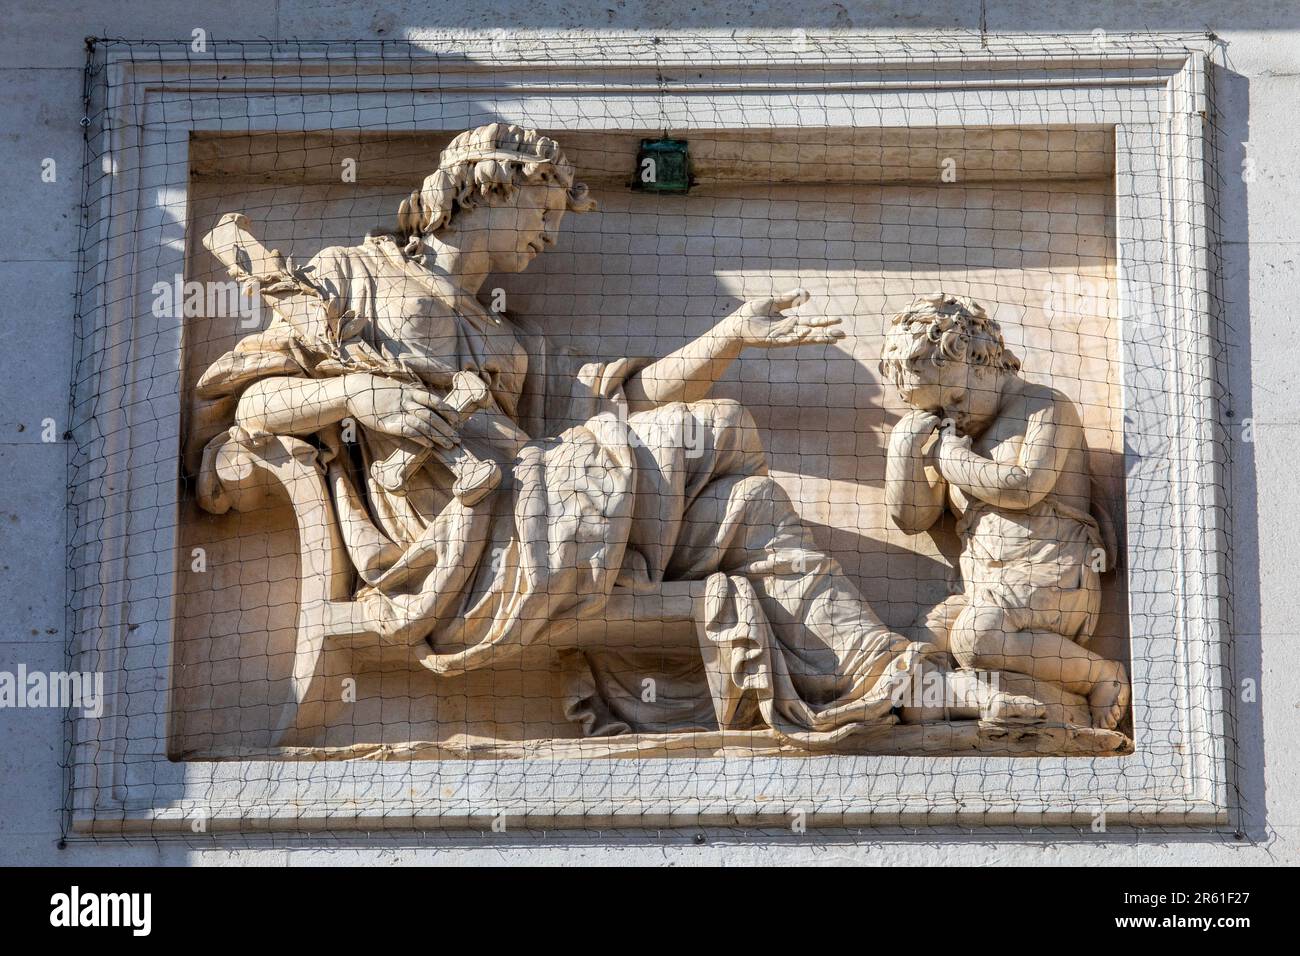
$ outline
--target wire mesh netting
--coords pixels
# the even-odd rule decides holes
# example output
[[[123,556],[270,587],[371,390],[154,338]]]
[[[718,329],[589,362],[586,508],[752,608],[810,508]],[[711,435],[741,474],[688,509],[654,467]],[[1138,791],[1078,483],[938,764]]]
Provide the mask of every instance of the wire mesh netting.
[[[246,821],[324,833],[383,826],[632,825],[701,820],[790,828],[790,819],[903,825],[1071,821],[1154,791],[1185,794],[1188,823],[1231,784],[1227,619],[1221,306],[1213,256],[1213,117],[1189,132],[1144,87],[1169,82],[1171,38],[1060,37],[1021,49],[1009,38],[631,37],[538,41],[506,34],[457,44],[211,42],[91,42],[86,77],[86,177],[70,468],[70,671],[104,676],[100,713],[72,711],[67,823],[87,832],[196,837]],[[1203,281],[1189,312],[1174,264],[1195,259]]]

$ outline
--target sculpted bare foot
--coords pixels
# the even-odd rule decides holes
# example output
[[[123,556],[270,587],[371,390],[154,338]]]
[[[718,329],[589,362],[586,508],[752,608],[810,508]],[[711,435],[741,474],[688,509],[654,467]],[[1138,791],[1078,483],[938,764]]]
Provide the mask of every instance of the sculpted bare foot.
[[[1130,688],[1125,670],[1121,664],[1111,662],[1113,667],[1113,673],[1097,682],[1088,696],[1088,700],[1093,727],[1103,729],[1114,729],[1123,718],[1130,701]]]
[[[981,706],[981,720],[999,722],[1029,723],[1044,721],[1047,711],[1043,704],[1031,697],[997,691],[990,694]]]

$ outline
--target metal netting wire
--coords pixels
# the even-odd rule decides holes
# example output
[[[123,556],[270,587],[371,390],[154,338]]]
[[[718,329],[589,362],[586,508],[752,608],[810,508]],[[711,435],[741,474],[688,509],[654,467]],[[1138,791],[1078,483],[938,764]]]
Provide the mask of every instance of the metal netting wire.
[[[1231,619],[1226,350],[1231,331],[1215,249],[1221,176],[1214,113],[1206,115],[1208,190],[1177,207],[1205,226],[1206,333],[1196,346],[1167,335],[1121,297],[1143,282],[1163,296],[1162,262],[1144,260],[1163,227],[1138,216],[1169,157],[1122,122],[1064,123],[1055,90],[1069,88],[1079,115],[1124,109],[1121,83],[1155,71],[1153,47],[1204,50],[1205,37],[1059,36],[1017,49],[1016,37],[786,37],[494,37],[416,43],[337,41],[88,41],[85,172],[69,456],[69,670],[105,674],[105,715],[68,720],[66,836],[194,840],[361,839],[391,816],[407,834],[461,826],[629,828],[726,821],[798,840],[801,807],[821,824],[898,804],[875,828],[910,827],[968,825],[954,804],[984,805],[981,832],[1015,838],[1084,821],[1046,805],[1061,792],[1098,805],[1125,788],[1159,784],[1197,793],[1221,784],[1218,768],[1185,756],[1180,719],[1206,717],[1235,803],[1232,649],[1216,637]],[[897,315],[921,301],[974,334],[991,318],[1035,400],[1079,421],[1045,498],[950,496],[926,529],[903,529],[891,508],[890,433],[912,413],[886,359]],[[457,133],[497,121],[553,138],[580,182],[599,206],[543,220],[525,270],[459,275],[456,240],[409,228],[440,194],[426,180]],[[375,485],[394,436],[377,437],[357,395],[444,393],[464,367],[490,382],[497,413],[522,433],[507,453],[473,430],[461,446],[498,461],[505,483],[479,512],[451,489],[460,467],[423,453],[400,492]],[[644,364],[690,347],[742,304],[798,286],[809,293],[797,314],[833,317],[843,339],[732,355],[708,397],[688,379],[665,400],[688,435],[656,446],[636,417]],[[1030,688],[1005,661],[1036,669],[1047,724],[953,717],[912,724],[901,706],[871,709],[882,652],[873,618],[931,667],[1004,675],[1014,693]],[[251,259],[234,271],[203,242],[231,212],[246,215],[248,234],[287,257],[278,276],[330,320],[299,326]],[[371,623],[304,665],[303,597],[312,588]],[[1091,726],[1117,663],[1142,679],[1112,732]],[[630,464],[574,409],[576,381],[614,425],[639,435]],[[1005,396],[994,403],[986,453],[1033,444]],[[644,180],[645,160],[690,151],[690,179],[659,191]],[[705,668],[711,654],[739,669],[760,658],[768,669],[729,695]],[[1011,77],[1067,56],[1081,65],[1013,95]],[[1168,618],[1171,596],[1219,594],[1206,619]],[[1200,395],[1181,394],[1178,375],[1207,356],[1217,370]],[[526,484],[527,441],[556,455],[543,485]],[[277,479],[231,477],[277,448],[288,450]],[[856,95],[917,82],[889,106],[853,114]],[[1208,422],[1213,449],[1192,452],[1175,430],[1189,419]],[[253,388],[280,395],[281,418],[254,418]],[[1181,505],[1160,498],[1163,480],[1190,488],[1175,529],[1161,526]],[[510,583],[512,573],[552,598],[599,591],[580,611]],[[1048,688],[1043,648],[1059,648],[1065,691]],[[959,95],[967,70],[986,71],[978,108]],[[529,490],[551,489],[540,524],[520,510]],[[218,809],[233,801],[264,822],[239,830]],[[295,707],[295,668],[306,666],[317,698]],[[448,275],[479,305],[438,305]],[[532,173],[501,159],[512,186],[484,191],[489,206]],[[1186,542],[1219,533],[1223,551],[1186,558]],[[778,820],[746,808],[775,792],[787,801]],[[463,341],[494,343],[504,326],[514,343],[492,359]],[[471,568],[455,585],[428,570],[451,559]],[[529,636],[451,661],[514,627]],[[748,63],[743,83],[713,64],[719,54]],[[451,224],[476,208],[463,191],[448,208]],[[861,709],[837,724],[821,712],[846,701]],[[718,624],[721,606],[763,616]],[[1033,661],[1012,655],[1023,638],[1039,650]],[[309,535],[304,514],[336,529]],[[989,124],[1016,106],[1020,123]],[[812,91],[810,63],[829,79]]]

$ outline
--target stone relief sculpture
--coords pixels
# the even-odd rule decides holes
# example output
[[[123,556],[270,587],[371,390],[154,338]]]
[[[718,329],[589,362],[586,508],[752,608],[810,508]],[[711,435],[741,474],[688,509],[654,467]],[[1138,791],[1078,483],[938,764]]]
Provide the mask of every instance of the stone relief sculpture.
[[[887,504],[892,522],[904,532],[921,533],[936,523],[947,504],[958,518],[964,588],[927,617],[926,628],[937,645],[950,651],[962,667],[1014,672],[1034,678],[1034,697],[1055,699],[1052,683],[1087,698],[1093,726],[1114,729],[1127,709],[1130,691],[1123,666],[1086,650],[1100,612],[1100,572],[1113,566],[1114,546],[1105,542],[1099,522],[1091,515],[1092,492],[1081,418],[1073,403],[1058,390],[1028,382],[1019,375],[1020,363],[1005,347],[999,327],[976,302],[941,294],[920,300],[893,318],[880,368],[912,410],[891,431],[887,461]]]
[[[798,747],[834,747],[856,734],[890,725],[968,720],[1003,729],[1080,715],[1074,695],[1086,695],[1096,728],[1114,728],[1126,701],[1122,670],[1082,649],[1095,617],[1095,578],[1083,579],[1053,617],[1042,603],[1063,597],[1097,536],[1087,505],[1071,407],[1015,378],[1009,358],[995,355],[996,328],[974,308],[943,303],[900,324],[898,343],[885,362],[915,411],[894,430],[889,462],[891,515],[901,528],[918,533],[939,516],[945,493],[963,516],[967,592],[945,606],[929,641],[913,641],[885,627],[831,555],[820,552],[784,490],[770,477],[756,425],[741,404],[709,396],[711,387],[742,351],[834,343],[844,336],[833,320],[791,314],[808,299],[801,289],[746,303],[699,338],[666,357],[595,362],[549,346],[542,329],[524,317],[490,310],[478,299],[488,275],[521,271],[555,242],[563,217],[595,207],[556,141],[530,130],[499,123],[460,133],[442,153],[437,169],[401,204],[396,230],[371,234],[360,245],[326,248],[302,267],[260,247],[240,216],[227,216],[204,242],[237,277],[257,286],[277,312],[270,326],[243,339],[201,375],[190,428],[206,442],[197,480],[197,502],[211,513],[264,508],[269,495],[288,494],[299,525],[302,577],[293,694],[277,738],[281,744],[308,743],[333,681],[349,667],[330,655],[370,652],[445,676],[507,664],[527,647],[552,646],[573,668],[565,711],[587,736],[758,728]],[[643,612],[660,595],[685,587],[698,640],[666,674],[661,649],[645,642],[608,647],[582,639],[584,623],[602,619],[618,595],[637,595]],[[957,401],[952,376],[988,372],[990,390]],[[977,668],[1029,675],[1015,686],[982,681]],[[958,436],[933,441],[940,411],[957,419]],[[926,350],[935,321],[960,325],[938,333],[939,363]],[[636,692],[647,674],[658,682],[653,702]],[[1119,749],[1125,738],[1112,733],[1092,749]],[[939,687],[940,706],[914,691]]]

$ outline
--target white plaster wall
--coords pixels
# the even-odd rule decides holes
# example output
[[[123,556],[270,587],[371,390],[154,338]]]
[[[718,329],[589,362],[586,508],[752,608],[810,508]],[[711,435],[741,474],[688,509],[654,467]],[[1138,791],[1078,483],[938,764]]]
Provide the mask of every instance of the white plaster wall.
[[[982,13],[989,32],[1213,31],[1227,43],[1227,67],[1215,80],[1224,145],[1223,260],[1232,419],[1254,422],[1254,440],[1232,446],[1233,632],[1236,678],[1259,681],[1258,701],[1238,706],[1238,782],[1243,810],[1241,839],[1165,833],[877,835],[831,832],[779,836],[713,831],[698,845],[693,831],[616,834],[478,834],[392,841],[385,845],[216,849],[168,843],[58,845],[62,794],[62,714],[52,710],[0,710],[0,863],[293,862],[494,862],[509,858],[532,862],[962,863],[1185,864],[1300,862],[1300,752],[1291,744],[1300,715],[1294,545],[1300,534],[1289,445],[1297,439],[1292,291],[1296,284],[1300,237],[1292,223],[1300,194],[1292,156],[1299,145],[1293,113],[1300,91],[1300,8],[1287,1],[1151,0],[1118,6],[1101,0],[990,2]],[[0,632],[0,670],[61,668],[64,645],[66,446],[41,442],[42,419],[66,423],[73,337],[71,321],[80,187],[83,39],[87,34],[175,40],[202,26],[215,38],[269,37],[398,39],[438,29],[814,29],[979,31],[982,10],[976,2],[787,4],[747,0],[705,3],[550,0],[477,6],[433,0],[391,0],[380,5],[323,0],[233,0],[208,6],[181,0],[145,0],[95,8],[65,0],[33,5],[0,0],[0,176],[7,202],[0,237],[0,340],[10,361],[0,391],[0,594],[7,598],[8,620]],[[41,160],[57,160],[58,181],[41,183]],[[1247,155],[1254,165],[1252,182],[1237,175]]]

